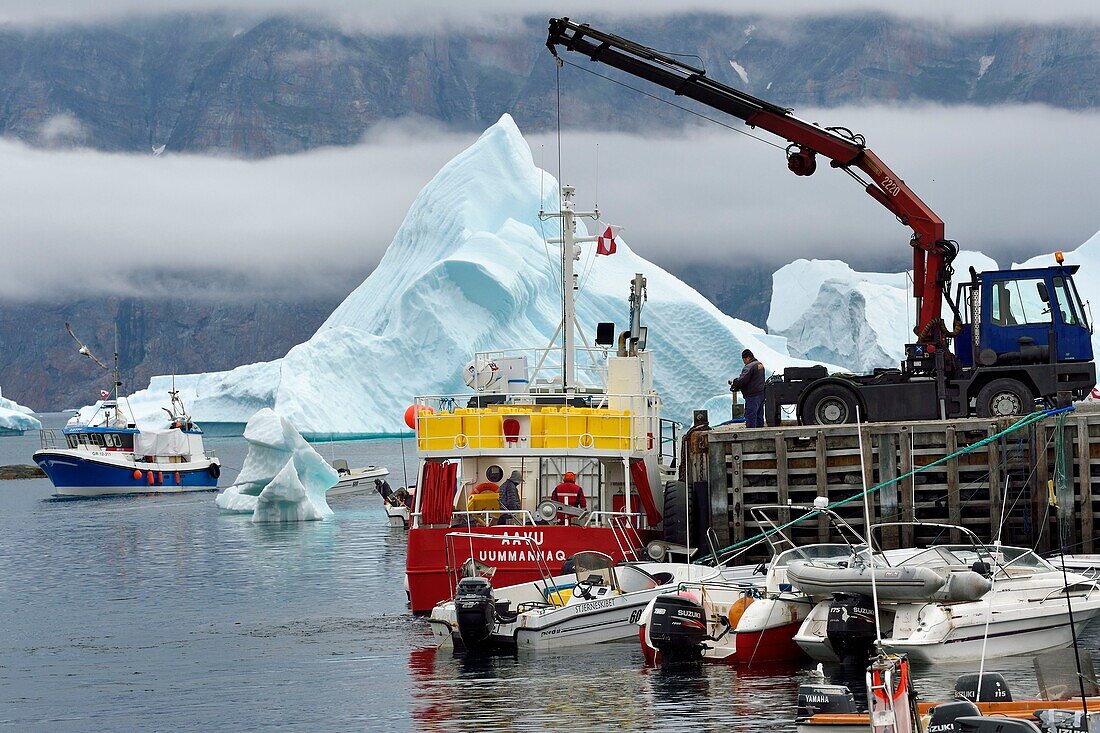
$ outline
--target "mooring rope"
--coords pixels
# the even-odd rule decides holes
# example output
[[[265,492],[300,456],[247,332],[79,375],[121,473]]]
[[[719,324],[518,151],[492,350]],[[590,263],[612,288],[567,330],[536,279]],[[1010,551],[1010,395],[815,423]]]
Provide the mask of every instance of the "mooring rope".
[[[1072,406],[1030,413],[1005,429],[981,439],[973,444],[963,447],[948,455],[924,465],[917,467],[902,475],[880,483],[856,494],[828,505],[825,509],[832,510],[861,499],[866,495],[873,494],[886,487],[912,477],[921,472],[943,464],[960,456],[986,446],[996,440],[1052,416],[1061,415],[1076,410]],[[754,543],[803,521],[813,514],[809,514],[718,550],[718,554],[723,554],[740,548],[750,543]]]

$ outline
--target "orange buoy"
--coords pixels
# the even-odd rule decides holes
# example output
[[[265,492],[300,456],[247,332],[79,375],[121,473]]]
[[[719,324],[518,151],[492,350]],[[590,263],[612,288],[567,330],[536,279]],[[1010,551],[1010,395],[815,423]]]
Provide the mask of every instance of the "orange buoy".
[[[157,475],[157,483],[163,485],[163,472],[158,472]]]
[[[150,486],[154,484],[154,476],[153,471],[149,470],[146,477],[147,478],[147,482]]]
[[[736,630],[741,619],[748,607],[752,604],[754,599],[748,596],[742,596],[730,606],[727,616],[730,628]]]
[[[176,471],[174,476],[176,485],[180,485],[181,483],[181,475],[179,471]]]
[[[133,473],[133,476],[134,480],[138,480],[139,481],[142,477],[142,472],[139,470],[135,469]]]
[[[414,404],[409,406],[404,413],[404,420],[408,427],[415,430],[416,426],[416,421],[418,414],[433,414],[434,410],[430,407],[421,405],[419,406]]]

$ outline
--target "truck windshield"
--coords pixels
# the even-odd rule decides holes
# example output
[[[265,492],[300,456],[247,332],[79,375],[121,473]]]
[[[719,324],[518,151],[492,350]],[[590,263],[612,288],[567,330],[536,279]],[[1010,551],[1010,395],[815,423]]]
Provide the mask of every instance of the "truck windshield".
[[[1073,294],[1073,300],[1078,309],[1081,319],[1083,325],[1091,330],[1091,325],[1089,321],[1090,313],[1086,311],[1085,304],[1082,300],[1077,290],[1075,282],[1071,277],[1068,282]]]
[[[1071,295],[1068,285],[1065,279],[1061,277],[1054,277],[1053,282],[1058,307],[1060,311],[1063,323],[1067,325],[1075,325],[1078,323],[1077,310],[1075,303],[1076,298]]]

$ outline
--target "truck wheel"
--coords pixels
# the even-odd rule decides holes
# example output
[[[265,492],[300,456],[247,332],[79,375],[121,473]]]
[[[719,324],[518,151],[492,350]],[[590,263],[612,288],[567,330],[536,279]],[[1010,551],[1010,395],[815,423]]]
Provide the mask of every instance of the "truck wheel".
[[[802,410],[804,424],[835,425],[856,422],[857,401],[851,390],[836,384],[827,384],[813,390],[807,399]]]
[[[979,417],[988,418],[995,418],[1019,416],[1030,413],[1034,410],[1034,398],[1030,390],[1018,380],[1007,378],[1001,378],[993,381],[984,386],[979,392],[976,401],[976,412]]]

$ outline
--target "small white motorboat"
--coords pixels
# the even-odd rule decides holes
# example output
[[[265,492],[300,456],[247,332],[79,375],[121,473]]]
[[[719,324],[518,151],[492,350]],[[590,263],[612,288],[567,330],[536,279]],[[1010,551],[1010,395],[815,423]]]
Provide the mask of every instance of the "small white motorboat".
[[[672,591],[681,583],[695,581],[708,577],[718,580],[752,582],[754,566],[710,567],[685,563],[647,562],[616,562],[605,553],[580,551],[573,556],[574,572],[494,590],[485,577],[466,577],[460,581],[453,600],[437,604],[428,620],[436,640],[442,645],[462,645],[468,651],[549,650],[627,640],[637,637],[638,621],[643,609],[655,596]]]
[[[869,593],[871,572],[875,576],[883,650],[906,655],[912,660],[930,663],[976,661],[985,653],[987,658],[1035,653],[1067,646],[1072,642],[1067,594],[1072,601],[1073,626],[1078,634],[1100,611],[1100,584],[1077,573],[1064,574],[1028,549],[995,545],[986,547],[966,528],[937,525],[957,530],[971,539],[971,545],[937,545],[922,551],[855,556],[846,562],[803,562],[787,571],[793,584],[820,597],[832,594],[813,609],[794,638],[814,660],[832,661],[866,654],[875,637],[875,610]],[[825,583],[823,579],[831,573],[837,580]]]
[[[326,492],[329,497],[353,494],[378,490],[375,479],[383,479],[390,473],[386,467],[373,465],[357,468],[349,468],[347,461],[343,459],[329,461],[333,468],[337,470],[339,477],[337,484]]]

